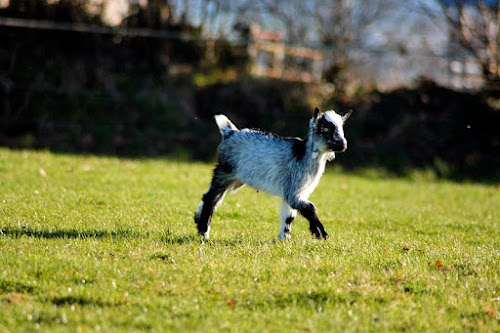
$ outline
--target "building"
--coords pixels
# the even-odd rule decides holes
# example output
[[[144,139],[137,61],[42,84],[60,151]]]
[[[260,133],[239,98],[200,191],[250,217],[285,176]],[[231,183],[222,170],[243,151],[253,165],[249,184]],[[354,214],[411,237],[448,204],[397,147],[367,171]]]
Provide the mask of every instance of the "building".
[[[295,81],[312,82],[316,82],[321,80],[323,67],[323,56],[322,51],[306,47],[286,45],[283,40],[283,36],[279,33],[264,30],[256,23],[250,24],[250,34],[248,46],[248,53],[250,57],[251,66],[250,71],[252,75],[283,79]]]

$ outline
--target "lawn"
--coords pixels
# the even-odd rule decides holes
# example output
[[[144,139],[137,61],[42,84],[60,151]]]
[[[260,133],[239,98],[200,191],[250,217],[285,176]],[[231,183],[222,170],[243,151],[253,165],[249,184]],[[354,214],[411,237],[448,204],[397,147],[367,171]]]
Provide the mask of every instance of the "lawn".
[[[279,241],[279,199],[245,188],[228,196],[214,216],[210,241],[197,238],[192,215],[210,181],[212,167],[208,164],[166,160],[135,160],[0,149],[0,332],[21,331],[154,331],[434,331],[500,331],[500,186],[428,180],[424,177],[392,178],[348,174],[329,169],[311,198],[330,237],[326,242],[313,239],[308,230],[308,224],[301,216],[294,222],[291,241]]]

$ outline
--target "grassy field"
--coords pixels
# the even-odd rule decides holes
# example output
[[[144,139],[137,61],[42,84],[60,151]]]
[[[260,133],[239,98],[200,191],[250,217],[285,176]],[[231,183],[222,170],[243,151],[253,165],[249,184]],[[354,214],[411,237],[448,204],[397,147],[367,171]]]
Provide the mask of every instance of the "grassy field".
[[[211,166],[207,164],[157,160],[125,160],[0,149],[0,332],[19,331],[123,331],[128,330],[177,331],[435,331],[500,331],[500,186],[405,179],[394,179],[327,172],[311,197],[330,237],[327,241],[314,240],[309,233],[307,221],[299,217],[294,223],[291,241],[277,241],[279,200],[247,188],[228,196],[214,216],[210,241],[202,241],[196,235],[192,215],[210,181]]]

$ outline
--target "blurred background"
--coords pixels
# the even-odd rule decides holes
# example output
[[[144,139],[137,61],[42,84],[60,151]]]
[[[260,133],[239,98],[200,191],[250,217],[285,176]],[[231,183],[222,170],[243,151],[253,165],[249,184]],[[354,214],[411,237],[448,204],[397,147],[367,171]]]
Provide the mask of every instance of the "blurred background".
[[[500,1],[445,0],[33,0],[0,0],[0,145],[7,147],[137,157],[171,156],[195,160],[213,160],[220,137],[212,117],[220,112],[228,115],[238,127],[257,127],[286,136],[305,136],[307,122],[316,106],[341,112],[351,108],[356,110],[345,127],[350,149],[337,157],[336,164],[348,170],[374,168],[395,175],[406,175],[417,169],[444,178],[499,181],[500,174]]]

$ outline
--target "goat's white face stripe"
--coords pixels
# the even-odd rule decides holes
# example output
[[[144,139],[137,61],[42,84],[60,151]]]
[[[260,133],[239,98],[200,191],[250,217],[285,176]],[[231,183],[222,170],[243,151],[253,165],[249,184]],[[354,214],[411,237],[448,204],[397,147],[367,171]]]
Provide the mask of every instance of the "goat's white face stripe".
[[[337,129],[339,134],[342,138],[344,137],[343,126],[343,121],[341,116],[339,115],[334,111],[328,111],[324,113],[324,119],[329,122],[335,125]]]
[[[335,123],[328,113],[327,111],[324,115],[325,120],[327,120],[327,121],[332,123],[335,124]]]

